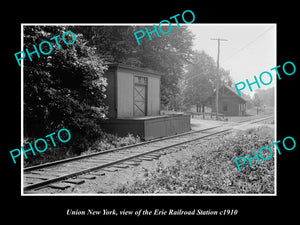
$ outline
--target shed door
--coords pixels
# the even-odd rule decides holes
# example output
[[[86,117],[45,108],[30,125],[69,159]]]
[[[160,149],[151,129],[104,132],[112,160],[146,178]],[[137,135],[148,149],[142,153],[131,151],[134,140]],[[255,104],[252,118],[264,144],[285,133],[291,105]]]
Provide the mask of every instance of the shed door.
[[[135,84],[134,87],[134,116],[137,117],[142,116],[146,116],[146,86],[144,85],[139,85]]]

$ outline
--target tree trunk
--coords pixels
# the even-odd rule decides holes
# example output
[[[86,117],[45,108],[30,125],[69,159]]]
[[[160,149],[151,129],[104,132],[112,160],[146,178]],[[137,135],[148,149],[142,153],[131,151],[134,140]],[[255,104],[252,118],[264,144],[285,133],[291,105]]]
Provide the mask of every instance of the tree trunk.
[[[196,104],[196,111],[198,114],[199,110],[199,104]]]
[[[203,103],[202,106],[203,119],[205,119],[205,105]]]

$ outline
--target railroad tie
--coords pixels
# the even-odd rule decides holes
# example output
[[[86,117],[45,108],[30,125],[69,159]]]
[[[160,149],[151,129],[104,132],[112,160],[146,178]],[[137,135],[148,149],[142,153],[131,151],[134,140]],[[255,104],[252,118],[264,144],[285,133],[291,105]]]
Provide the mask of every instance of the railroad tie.
[[[101,176],[105,176],[105,172],[91,172],[90,175]]]
[[[159,158],[161,155],[161,153],[151,153],[147,155],[144,156],[149,156],[155,158]]]
[[[115,172],[119,170],[117,168],[107,167],[106,168],[102,168],[102,170],[109,172]]]
[[[141,156],[138,158],[146,161],[151,161],[155,159],[158,159],[160,157],[150,156]]]
[[[66,184],[60,183],[57,183],[48,185],[46,186],[54,189],[57,189],[64,190],[70,187],[71,186]]]
[[[123,162],[123,164],[134,166],[136,166],[140,165],[140,162],[142,161],[126,161],[128,162]]]
[[[130,165],[118,164],[114,164],[116,165],[112,165],[112,167],[119,168],[128,168],[129,166]]]
[[[83,179],[88,179],[89,180],[96,179],[96,176],[90,175],[81,175],[79,176],[78,177],[78,178]]]
[[[81,184],[85,182],[84,180],[77,179],[73,179],[71,180],[67,180],[61,181],[65,183],[78,184],[76,185]]]

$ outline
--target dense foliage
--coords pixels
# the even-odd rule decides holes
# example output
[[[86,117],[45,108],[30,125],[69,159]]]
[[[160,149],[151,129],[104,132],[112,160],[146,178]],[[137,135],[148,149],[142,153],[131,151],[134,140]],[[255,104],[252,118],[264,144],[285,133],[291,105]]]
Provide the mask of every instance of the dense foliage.
[[[191,51],[193,36],[186,26],[182,26],[179,28],[173,25],[171,32],[167,34],[162,34],[158,37],[154,32],[150,41],[147,35],[142,39],[140,39],[141,45],[138,45],[134,36],[134,32],[140,30],[145,30],[145,27],[150,31],[154,30],[153,26],[74,26],[75,27],[70,27],[70,29],[83,34],[85,38],[89,40],[88,45],[97,47],[97,52],[101,57],[105,57],[106,60],[110,62],[119,63],[141,67],[146,67],[150,69],[162,72],[163,74],[161,82],[161,101],[163,105],[174,107],[176,98],[180,95],[179,88],[179,81],[184,72],[184,65],[191,61],[192,53],[192,49]]]
[[[81,34],[76,34],[76,42],[71,45],[63,44],[62,35],[67,29],[63,26],[24,26],[24,49],[28,49],[30,53],[34,50],[33,46],[34,44],[37,48],[42,41],[50,41],[52,44],[53,49],[51,53],[47,55],[40,54],[40,58],[35,54],[32,55],[32,62],[26,57],[24,64],[24,131],[25,137],[29,139],[43,137],[62,128],[67,128],[71,133],[71,141],[67,144],[71,146],[74,152],[81,152],[87,147],[89,142],[97,139],[102,132],[98,124],[98,120],[105,117],[106,107],[104,104],[106,80],[101,76],[105,70],[104,61],[95,54],[95,48],[85,45],[86,41]],[[60,34],[58,40],[61,48],[60,50],[55,42],[49,39]],[[48,52],[49,48],[47,45],[43,45],[43,51]],[[67,43],[69,38],[73,37],[66,35]]]
[[[239,173],[234,160],[238,157],[245,156],[246,153],[250,156],[254,155],[253,151],[258,150],[264,146],[269,146],[273,141],[273,129],[267,128],[251,129],[245,132],[240,132],[235,136],[230,135],[206,144],[199,144],[197,151],[193,152],[193,159],[186,161],[178,161],[174,166],[158,167],[143,180],[138,180],[130,186],[122,186],[114,192],[121,193],[215,193],[240,193],[238,194],[274,193],[274,158],[267,161],[263,161],[259,164],[253,161],[254,166],[252,167],[247,163],[241,167],[242,171]]]
[[[161,97],[164,104],[174,104],[179,93],[178,81],[183,72],[183,64],[189,60],[192,41],[192,36],[186,27],[176,28],[174,27],[170,33],[159,37],[153,36],[151,42],[147,37],[142,40],[142,46],[137,45],[133,32],[145,28],[138,26],[33,26],[25,25],[24,30],[24,48],[30,52],[34,51],[34,44],[39,50],[39,44],[44,41],[51,42],[53,49],[50,54],[44,55],[39,51],[40,57],[33,53],[31,62],[27,56],[24,60],[24,133],[26,144],[34,139],[39,138],[63,128],[70,130],[72,136],[71,141],[61,147],[72,147],[72,152],[79,153],[87,149],[94,142],[104,135],[99,124],[100,120],[106,117],[107,108],[104,103],[105,95],[106,79],[102,76],[107,68],[107,63],[124,63],[130,65],[149,68],[166,74],[162,77]],[[63,33],[69,30],[76,34],[76,43],[67,46],[62,39]],[[49,46],[45,43],[42,48],[43,52],[49,52]],[[72,35],[65,35],[67,42],[72,41]],[[49,40],[58,35],[59,47],[54,40]]]
[[[219,68],[219,76],[217,76],[217,66],[213,58],[207,54],[203,51],[199,52],[200,51],[193,51],[193,62],[187,66],[187,71],[184,76],[183,83],[183,96],[184,100],[183,101],[186,106],[196,105],[196,109],[200,109],[201,105],[203,107],[207,104],[207,100],[209,96],[211,96],[216,88],[217,79],[219,79],[220,85],[224,83],[231,86],[232,82],[229,71],[224,70],[223,68]]]
[[[256,106],[260,106],[264,105],[274,107],[274,87],[270,88],[264,89],[257,89],[255,90],[254,99],[254,104],[258,105]]]

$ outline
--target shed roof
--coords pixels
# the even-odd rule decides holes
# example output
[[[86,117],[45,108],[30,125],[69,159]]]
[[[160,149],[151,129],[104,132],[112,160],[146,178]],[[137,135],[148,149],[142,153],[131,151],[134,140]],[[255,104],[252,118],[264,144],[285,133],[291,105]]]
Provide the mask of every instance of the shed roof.
[[[157,71],[147,68],[144,68],[128,65],[121,63],[109,63],[107,64],[109,68],[116,68],[116,69],[120,68],[127,69],[139,72],[148,73],[160,76],[165,75],[161,72]]]

